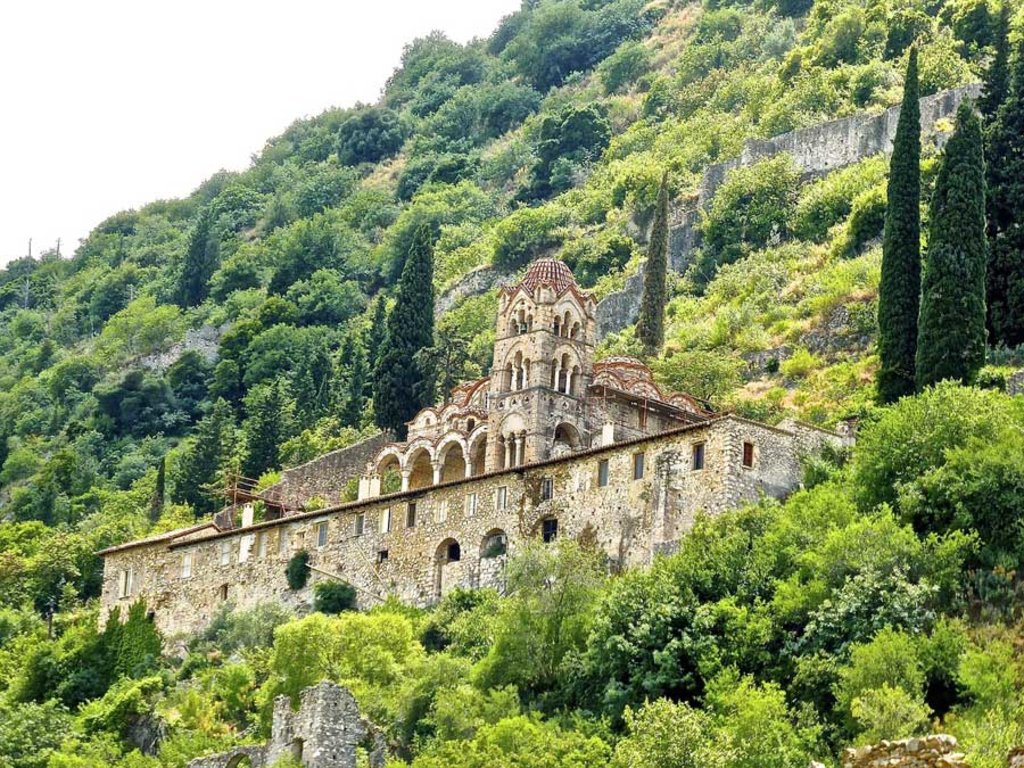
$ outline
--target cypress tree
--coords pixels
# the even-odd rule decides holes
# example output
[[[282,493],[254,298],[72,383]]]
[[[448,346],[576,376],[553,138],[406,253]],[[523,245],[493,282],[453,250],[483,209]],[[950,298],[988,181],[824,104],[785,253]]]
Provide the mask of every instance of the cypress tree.
[[[1024,39],[1017,44],[1013,59],[1009,93],[999,108],[988,134],[987,160],[988,172],[989,264],[987,294],[990,343],[1015,347],[1024,342]]]
[[[268,470],[278,469],[280,465],[280,449],[283,442],[293,436],[294,416],[294,402],[286,390],[283,378],[273,382],[259,385],[253,388],[245,398],[245,406],[248,415],[243,425],[246,447],[246,453],[242,468],[243,474],[252,478],[257,478]]]
[[[985,280],[987,253],[985,230],[985,190],[982,130],[979,118],[966,102],[958,110],[955,130],[945,148],[932,200],[928,243],[923,270],[916,371],[919,389],[947,379],[970,383],[985,361]]]
[[[161,515],[164,509],[166,492],[166,456],[162,456],[157,465],[157,473],[153,497],[151,502],[150,515],[150,520],[155,523]]]
[[[995,54],[985,73],[983,93],[978,101],[978,106],[987,126],[991,123],[1008,94],[1010,86],[1009,61],[1009,31],[1010,13],[1009,0],[1002,0],[995,33]]]
[[[217,486],[222,480],[222,470],[231,456],[235,442],[235,431],[232,408],[224,399],[218,399],[209,414],[197,423],[192,440],[186,446],[179,460],[174,485],[174,500],[189,504],[197,518],[214,513],[219,507],[219,500],[215,492]]]
[[[185,308],[198,305],[206,298],[209,280],[215,270],[219,254],[219,243],[214,231],[213,215],[208,206],[200,212],[195,226],[190,236],[177,288],[178,304]]]
[[[879,402],[890,403],[915,391],[915,363],[920,292],[920,116],[916,48],[910,48],[902,105],[890,165],[888,184],[888,200],[884,225],[882,262],[878,312],[880,368],[877,377]]]
[[[416,231],[402,271],[396,295],[396,302],[387,319],[385,339],[376,366],[374,388],[374,404],[376,423],[382,428],[394,431],[400,440],[406,436],[406,424],[422,407],[421,373],[416,362],[416,354],[433,343],[434,319],[432,231],[429,225],[422,225]]]
[[[348,426],[358,427],[362,422],[367,400],[366,393],[369,376],[366,351],[360,341],[351,336],[346,341],[346,346],[342,353],[345,360],[347,379],[341,416],[342,423]]]
[[[636,329],[637,336],[648,355],[656,354],[664,342],[664,311],[667,298],[668,204],[667,173],[663,173],[648,248],[648,256],[644,277],[642,297]]]

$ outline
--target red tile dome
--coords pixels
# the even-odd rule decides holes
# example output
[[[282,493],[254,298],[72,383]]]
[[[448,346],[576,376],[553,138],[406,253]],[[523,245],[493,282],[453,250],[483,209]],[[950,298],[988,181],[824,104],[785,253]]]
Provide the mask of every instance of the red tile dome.
[[[552,287],[558,294],[570,288],[578,288],[571,270],[564,262],[551,258],[542,258],[533,262],[528,269],[520,285],[528,291],[532,293],[535,288],[542,285]]]

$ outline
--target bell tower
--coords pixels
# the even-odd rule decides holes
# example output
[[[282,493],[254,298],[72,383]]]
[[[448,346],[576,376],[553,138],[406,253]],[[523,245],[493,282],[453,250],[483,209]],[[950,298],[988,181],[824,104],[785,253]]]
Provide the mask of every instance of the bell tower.
[[[586,392],[591,380],[596,329],[594,300],[580,289],[567,265],[558,260],[547,258],[533,262],[519,285],[501,288],[488,405],[490,411],[486,463],[489,471],[520,465],[590,446],[590,436],[586,430]]]

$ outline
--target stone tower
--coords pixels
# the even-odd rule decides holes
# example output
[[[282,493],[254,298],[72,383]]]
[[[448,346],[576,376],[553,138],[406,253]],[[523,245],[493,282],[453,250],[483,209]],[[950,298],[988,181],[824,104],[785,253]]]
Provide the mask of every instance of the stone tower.
[[[591,438],[586,427],[586,392],[591,380],[594,353],[596,304],[591,297],[581,291],[567,265],[555,259],[541,259],[532,263],[521,283],[500,291],[494,355],[488,399],[489,421],[486,463],[490,471],[544,459],[590,445]]]

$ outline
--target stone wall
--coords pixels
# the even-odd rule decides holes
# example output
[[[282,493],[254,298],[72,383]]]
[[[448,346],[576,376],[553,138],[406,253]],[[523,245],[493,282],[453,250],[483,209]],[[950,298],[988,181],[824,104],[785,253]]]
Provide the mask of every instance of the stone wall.
[[[308,768],[356,768],[357,747],[369,737],[369,727],[361,717],[355,700],[347,689],[327,681],[301,690],[299,710],[294,711],[288,698],[280,695],[274,702],[271,742],[264,746],[246,746],[218,754],[191,760],[188,768],[233,768],[246,757],[254,768],[272,765],[283,758],[294,757]],[[371,751],[371,767],[383,765],[383,750],[378,744]]]
[[[1008,768],[1024,768],[1024,746],[1013,748],[1009,754],[1007,760],[1007,764]]]
[[[283,471],[279,482],[266,489],[264,495],[282,503],[290,509],[300,508],[313,497],[321,498],[329,505],[341,503],[349,481],[360,476],[367,465],[392,438],[381,432],[352,445],[325,454],[304,464]]]
[[[391,595],[418,606],[431,603],[454,586],[501,586],[504,561],[492,559],[488,544],[501,537],[510,551],[556,524],[558,537],[583,541],[603,549],[614,568],[648,564],[656,552],[664,551],[690,527],[699,511],[715,514],[765,496],[781,496],[798,487],[801,477],[800,454],[813,451],[824,441],[839,442],[838,436],[812,429],[800,434],[731,416],[722,417],[644,439],[589,450],[574,455],[262,523],[182,541],[163,540],[118,548],[106,554],[102,601],[104,618],[113,607],[144,597],[161,632],[168,636],[201,630],[226,601],[239,608],[250,608],[269,599],[302,611],[311,605],[313,587],[318,580],[341,577],[356,587],[361,608],[372,605]],[[290,591],[284,578],[287,561],[300,549],[309,552],[312,577],[304,590]],[[128,595],[119,597],[119,572],[131,568],[135,581]],[[743,443],[753,445],[753,466],[743,467]],[[694,445],[703,445],[704,468],[694,469]],[[644,476],[635,478],[636,454],[643,454]],[[602,462],[607,462],[607,485],[600,484]],[[187,556],[190,574],[183,568]]]
[[[685,200],[674,212],[669,244],[669,261],[672,269],[683,272],[688,265],[690,252],[700,244],[699,223],[701,210],[705,210],[730,171],[787,152],[802,172],[809,176],[822,175],[880,153],[890,153],[900,110],[898,105],[877,114],[861,114],[835,120],[767,139],[748,139],[739,157],[706,167],[695,199]],[[598,336],[603,337],[632,323],[637,316],[642,292],[643,272],[643,267],[628,279],[625,289],[605,297],[598,305],[597,316]],[[980,91],[980,84],[972,84],[922,98],[920,102],[922,137],[940,147],[947,135],[939,124],[941,120],[951,118],[964,98],[976,98]]]
[[[885,741],[875,745],[846,749],[842,761],[843,768],[968,768],[963,755],[957,751],[957,741],[953,736],[940,734],[889,742]]]

